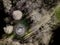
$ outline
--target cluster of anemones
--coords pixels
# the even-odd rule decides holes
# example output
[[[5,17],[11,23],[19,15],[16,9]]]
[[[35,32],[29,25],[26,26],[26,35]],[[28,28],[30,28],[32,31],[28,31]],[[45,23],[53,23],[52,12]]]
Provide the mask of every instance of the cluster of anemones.
[[[19,23],[20,24],[15,25],[17,26],[7,25],[8,26],[4,27],[4,31],[6,34],[10,34],[14,31],[17,35],[24,35],[25,31],[25,29],[24,25]],[[22,13],[20,10],[15,10],[14,12],[13,10],[12,16],[14,20],[21,20],[23,14]]]

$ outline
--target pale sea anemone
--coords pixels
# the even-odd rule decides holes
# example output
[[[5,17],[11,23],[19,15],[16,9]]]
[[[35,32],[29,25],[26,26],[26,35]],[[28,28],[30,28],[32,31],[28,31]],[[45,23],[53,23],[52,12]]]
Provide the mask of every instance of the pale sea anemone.
[[[17,24],[14,28],[15,35],[16,34],[20,36],[23,36],[25,33],[26,29],[24,25],[22,24]]]

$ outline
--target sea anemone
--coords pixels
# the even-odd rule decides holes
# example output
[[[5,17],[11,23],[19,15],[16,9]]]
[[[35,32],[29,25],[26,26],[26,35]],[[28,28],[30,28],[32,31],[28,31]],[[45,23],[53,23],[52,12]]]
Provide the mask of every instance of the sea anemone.
[[[17,24],[14,28],[15,35],[16,34],[20,36],[23,36],[25,33],[26,29],[24,25],[22,24]]]

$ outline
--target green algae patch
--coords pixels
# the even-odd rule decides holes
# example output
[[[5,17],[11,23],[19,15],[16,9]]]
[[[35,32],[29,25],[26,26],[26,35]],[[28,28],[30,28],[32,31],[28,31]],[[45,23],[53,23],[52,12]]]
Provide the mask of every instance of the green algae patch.
[[[59,22],[60,22],[60,6],[58,7],[57,7],[55,11],[55,15]]]

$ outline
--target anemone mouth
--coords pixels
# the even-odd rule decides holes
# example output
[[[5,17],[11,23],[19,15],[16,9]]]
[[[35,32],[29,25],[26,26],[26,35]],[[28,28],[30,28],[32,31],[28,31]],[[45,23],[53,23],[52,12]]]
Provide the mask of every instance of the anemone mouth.
[[[26,30],[25,26],[22,24],[17,24],[14,28],[14,33],[19,36],[23,36],[25,34]]]

